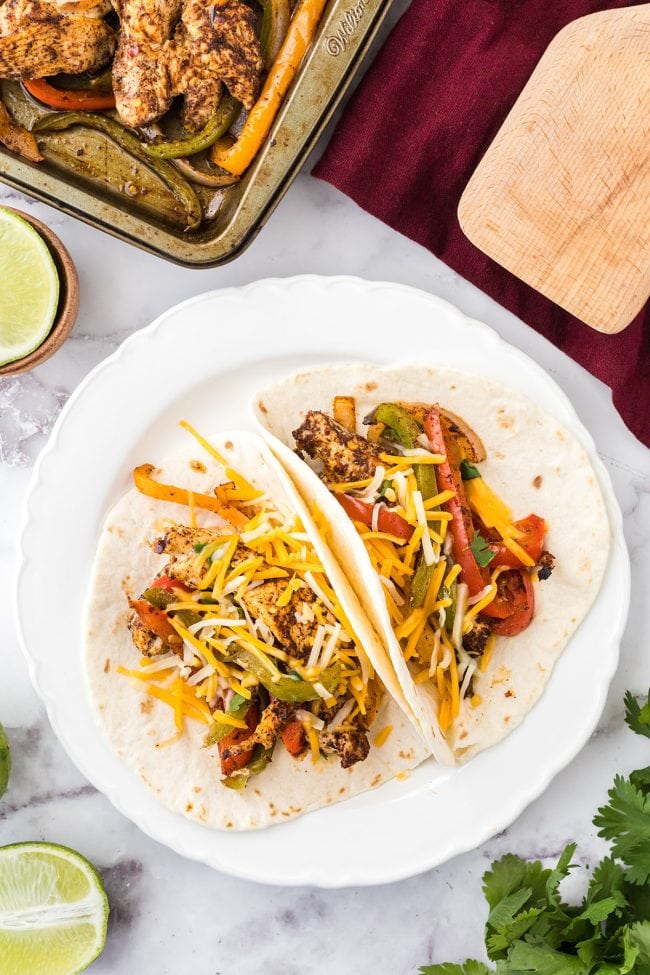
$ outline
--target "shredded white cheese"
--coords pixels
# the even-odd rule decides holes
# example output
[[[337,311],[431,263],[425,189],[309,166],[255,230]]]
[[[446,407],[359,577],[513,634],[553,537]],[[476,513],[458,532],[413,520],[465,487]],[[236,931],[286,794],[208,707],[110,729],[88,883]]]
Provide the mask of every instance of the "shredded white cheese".
[[[434,564],[437,560],[432,541],[429,533],[426,513],[421,492],[417,489],[412,495],[419,526],[423,527],[422,544],[422,548],[426,564],[430,566]]]
[[[326,631],[324,625],[319,625],[317,629],[312,648],[306,665],[308,668],[316,666],[326,635]]]
[[[333,730],[345,722],[351,713],[353,709],[355,702],[352,698],[351,700],[346,701],[327,726],[327,730],[329,731]]]
[[[305,580],[312,590],[317,596],[332,613],[334,613],[334,606],[317,584],[311,571],[307,571],[304,575]]]
[[[202,682],[206,678],[210,676],[214,673],[214,668],[209,664],[207,664],[190,677],[187,681],[188,686],[194,686]]]

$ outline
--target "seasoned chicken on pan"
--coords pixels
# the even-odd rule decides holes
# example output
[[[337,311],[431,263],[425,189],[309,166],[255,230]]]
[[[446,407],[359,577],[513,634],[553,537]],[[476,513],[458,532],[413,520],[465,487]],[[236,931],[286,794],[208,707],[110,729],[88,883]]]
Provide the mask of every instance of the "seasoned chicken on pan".
[[[119,7],[121,27],[119,44],[113,64],[113,87],[118,113],[125,124],[132,127],[138,127],[159,119],[169,108],[173,98],[168,71],[168,48],[172,33],[181,11],[181,0],[122,0]]]
[[[102,19],[111,7],[106,0],[72,9],[69,3],[64,11],[55,0],[7,0],[0,9],[0,77],[16,79],[40,78],[63,72],[75,74],[87,71],[96,71],[107,65],[115,50],[116,39],[114,30]]]
[[[169,54],[169,73],[174,94],[185,94],[183,119],[186,130],[193,131],[204,126],[215,113],[221,96],[222,84],[248,109],[252,108],[257,96],[262,65],[261,48],[255,29],[255,16],[251,7],[237,0],[220,5],[208,5],[202,0],[185,0],[181,18]]]
[[[189,231],[198,228],[205,214],[202,190],[197,193],[191,184],[220,190],[238,181],[266,139],[287,90],[311,42],[327,0],[245,0],[8,0],[0,4],[0,79],[22,80],[32,99],[65,115],[38,117],[32,124],[31,135],[12,120],[0,119],[0,143],[35,162],[43,159],[33,136],[83,125],[98,130],[149,170],[153,170],[170,191]],[[178,112],[160,127],[154,125],[174,107]],[[265,66],[268,70],[263,98],[259,98]],[[117,117],[96,115],[116,109]],[[182,134],[172,133],[180,121]],[[241,118],[256,107],[253,117]],[[82,76],[68,80],[57,75]],[[166,160],[174,161],[176,172]],[[110,72],[103,71],[112,62]]]

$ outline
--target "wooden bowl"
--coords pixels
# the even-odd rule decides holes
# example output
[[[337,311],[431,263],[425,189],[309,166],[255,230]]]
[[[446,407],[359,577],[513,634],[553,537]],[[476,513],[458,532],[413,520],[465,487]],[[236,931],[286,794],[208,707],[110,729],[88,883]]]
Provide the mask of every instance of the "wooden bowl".
[[[11,207],[2,207],[17,214],[24,219],[36,230],[46,243],[56,266],[60,284],[59,298],[57,312],[51,330],[43,342],[33,351],[21,359],[0,366],[0,377],[13,376],[30,370],[43,363],[59,349],[73,328],[77,317],[79,302],[79,282],[75,266],[70,255],[58,237],[42,222],[29,214]]]

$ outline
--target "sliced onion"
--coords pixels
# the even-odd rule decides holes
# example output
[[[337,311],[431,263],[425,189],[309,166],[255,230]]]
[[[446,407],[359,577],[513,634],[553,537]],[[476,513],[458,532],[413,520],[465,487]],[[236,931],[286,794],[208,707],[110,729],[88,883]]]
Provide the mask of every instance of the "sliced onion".
[[[186,158],[176,158],[170,160],[188,179],[196,184],[212,188],[223,188],[233,185],[239,181],[239,177],[228,173],[218,173],[212,174],[196,169]]]

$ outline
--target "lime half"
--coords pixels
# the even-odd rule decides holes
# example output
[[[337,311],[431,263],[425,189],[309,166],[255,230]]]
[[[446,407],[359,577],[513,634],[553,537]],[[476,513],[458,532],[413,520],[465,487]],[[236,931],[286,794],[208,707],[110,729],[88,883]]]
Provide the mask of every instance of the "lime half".
[[[8,784],[11,767],[11,759],[9,742],[1,724],[0,725],[0,799],[6,790]]]
[[[56,314],[59,295],[59,280],[55,264],[46,243],[31,225],[13,212],[0,208],[0,365],[22,358],[42,344],[52,327]]]
[[[17,844],[0,848],[0,967],[3,975],[75,975],[85,969],[101,952],[105,943],[109,907],[99,874],[90,863],[74,851],[58,845],[34,842]]]

